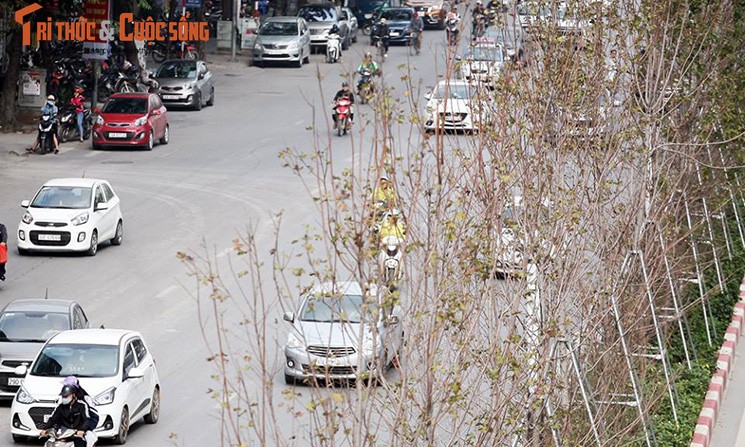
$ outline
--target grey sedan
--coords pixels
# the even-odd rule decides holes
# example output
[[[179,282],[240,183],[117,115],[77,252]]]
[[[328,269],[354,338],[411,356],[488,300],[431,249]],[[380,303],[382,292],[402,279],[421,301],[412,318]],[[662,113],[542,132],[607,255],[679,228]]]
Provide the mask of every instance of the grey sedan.
[[[253,48],[253,65],[261,66],[266,62],[290,62],[299,68],[308,61],[311,50],[310,33],[307,24],[303,18],[288,16],[281,16],[268,18],[259,29]]]
[[[294,384],[297,380],[320,379],[373,379],[381,376],[397,358],[403,343],[403,330],[397,306],[388,305],[382,291],[373,285],[365,287],[355,282],[325,283],[314,287],[302,301],[298,311],[285,313],[284,319],[292,324],[285,348],[284,378],[287,384]]]
[[[168,106],[182,106],[189,107],[199,110],[205,105],[214,105],[215,89],[212,74],[203,61],[187,60],[169,60],[162,63],[155,75],[160,86],[158,93],[163,103]]]

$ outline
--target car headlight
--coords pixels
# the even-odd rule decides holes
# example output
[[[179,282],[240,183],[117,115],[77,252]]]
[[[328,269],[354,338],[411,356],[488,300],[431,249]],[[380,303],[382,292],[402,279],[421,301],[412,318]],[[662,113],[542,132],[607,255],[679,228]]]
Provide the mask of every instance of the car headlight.
[[[293,41],[288,45],[288,49],[292,50],[293,49],[297,49],[299,46],[299,42],[297,41]]]
[[[196,84],[195,83],[192,83],[184,85],[184,89],[187,90],[192,90],[196,88]]]
[[[147,124],[147,116],[144,116],[139,118],[134,122],[135,127],[136,126],[140,126],[145,124],[146,122]]]
[[[28,393],[28,392],[22,384],[16,396],[16,400],[20,403],[25,404],[31,404],[37,401]]]
[[[102,116],[98,115],[96,119],[96,124],[100,125],[104,125],[105,123],[105,122]]]
[[[22,217],[22,219],[23,223],[27,224],[31,224],[33,221],[34,220],[33,217],[29,211],[25,211]]]
[[[305,349],[305,344],[298,334],[294,332],[289,332],[287,340],[287,347],[294,349]]]
[[[71,219],[71,223],[76,226],[78,226],[84,224],[88,222],[89,215],[88,212],[84,212],[80,214]]]
[[[93,400],[96,405],[106,405],[110,404],[114,402],[115,396],[116,387],[112,387],[97,395]]]
[[[254,50],[260,51],[264,51],[264,48],[260,41],[256,41],[254,45]]]

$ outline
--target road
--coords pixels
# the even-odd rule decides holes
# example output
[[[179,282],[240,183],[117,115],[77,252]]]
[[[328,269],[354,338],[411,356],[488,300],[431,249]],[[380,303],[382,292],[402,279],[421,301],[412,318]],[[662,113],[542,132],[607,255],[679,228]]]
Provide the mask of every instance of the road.
[[[206,360],[209,355],[200,327],[199,306],[209,316],[210,307],[190,296],[198,288],[176,255],[180,251],[196,253],[204,242],[222,268],[229,269],[232,241],[248,227],[256,229],[257,245],[268,252],[274,241],[274,213],[283,212],[282,235],[300,235],[305,225],[318,222],[304,185],[277,157],[286,146],[310,151],[313,141],[309,126],[325,130],[330,98],[338,88],[343,73],[352,71],[368,46],[363,37],[345,54],[342,64],[329,65],[317,54],[302,69],[279,67],[260,69],[223,61],[210,65],[216,77],[216,105],[198,112],[170,110],[171,142],[150,152],[125,150],[92,151],[88,145],[65,144],[59,156],[16,156],[8,151],[21,151],[28,142],[0,137],[0,181],[4,198],[0,203],[0,218],[8,227],[11,237],[7,281],[0,286],[0,305],[18,298],[42,297],[74,299],[80,302],[94,325],[141,330],[155,357],[163,388],[161,419],[156,426],[134,425],[127,443],[134,446],[179,445],[216,445],[219,434],[219,406],[207,391],[216,387],[213,365]],[[124,244],[119,247],[103,245],[95,258],[73,255],[17,257],[14,233],[21,215],[20,200],[32,198],[37,188],[49,178],[82,176],[108,179],[121,198],[125,227]],[[353,144],[357,160],[371,160],[371,127],[347,137],[321,135],[317,142],[328,146],[337,164],[350,165]],[[412,61],[414,85],[431,86],[435,83],[435,59],[442,61],[444,32],[427,31],[422,55]],[[407,47],[393,47],[384,68],[387,85],[403,87],[398,67],[409,60]],[[0,411],[0,447],[12,445],[9,429],[9,406],[6,402]],[[270,325],[271,338],[277,339],[277,359],[286,328],[279,317]],[[370,106],[358,106],[358,124],[373,119]],[[285,388],[277,367],[276,397]],[[280,250],[290,250],[289,236],[280,238]],[[271,316],[278,317],[282,310],[272,302]]]

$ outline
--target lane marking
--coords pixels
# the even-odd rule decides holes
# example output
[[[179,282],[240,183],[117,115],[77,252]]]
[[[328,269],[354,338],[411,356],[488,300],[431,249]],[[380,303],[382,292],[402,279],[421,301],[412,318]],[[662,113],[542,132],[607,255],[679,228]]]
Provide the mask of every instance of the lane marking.
[[[156,298],[163,298],[169,294],[179,288],[175,285],[170,286],[158,293],[155,297]]]

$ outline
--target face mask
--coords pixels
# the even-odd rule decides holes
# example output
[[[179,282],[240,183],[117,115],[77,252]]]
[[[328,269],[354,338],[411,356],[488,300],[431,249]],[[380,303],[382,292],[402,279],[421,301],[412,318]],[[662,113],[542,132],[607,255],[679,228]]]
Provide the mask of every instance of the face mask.
[[[67,405],[71,403],[72,399],[72,397],[70,396],[66,397],[64,397],[61,399],[61,403],[64,405]]]

